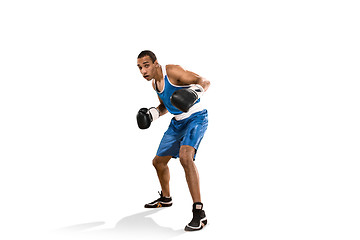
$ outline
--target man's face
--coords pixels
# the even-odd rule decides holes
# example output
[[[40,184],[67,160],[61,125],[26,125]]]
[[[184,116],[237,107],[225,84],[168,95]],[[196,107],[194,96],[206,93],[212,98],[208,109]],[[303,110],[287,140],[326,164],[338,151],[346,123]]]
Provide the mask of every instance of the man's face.
[[[149,81],[152,80],[155,76],[156,70],[157,60],[153,63],[150,57],[149,56],[145,56],[141,58],[138,58],[137,61],[137,65],[142,75],[145,79]]]

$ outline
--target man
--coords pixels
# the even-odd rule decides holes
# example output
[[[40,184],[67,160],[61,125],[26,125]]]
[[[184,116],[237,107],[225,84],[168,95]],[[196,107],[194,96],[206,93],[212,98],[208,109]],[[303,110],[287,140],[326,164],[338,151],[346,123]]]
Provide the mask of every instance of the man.
[[[179,158],[185,172],[187,182],[193,201],[193,218],[191,222],[185,226],[185,231],[194,231],[202,229],[207,223],[207,219],[203,207],[201,200],[198,172],[194,162],[197,150],[207,128],[208,124],[208,117],[207,110],[200,105],[200,96],[210,87],[210,82],[202,77],[192,72],[185,70],[180,66],[176,65],[171,65],[161,66],[153,52],[147,50],[141,52],[138,56],[137,65],[143,77],[148,81],[152,81],[152,85],[158,96],[160,103],[157,108],[153,107],[149,109],[145,108],[140,109],[137,115],[137,120],[139,128],[144,129],[150,127],[151,122],[157,119],[168,112],[174,115],[169,126],[162,139],[156,155],[153,160],[153,164],[157,172],[162,190],[159,199],[145,205],[146,208],[170,207],[172,203],[169,186],[170,174],[167,164],[171,158]]]

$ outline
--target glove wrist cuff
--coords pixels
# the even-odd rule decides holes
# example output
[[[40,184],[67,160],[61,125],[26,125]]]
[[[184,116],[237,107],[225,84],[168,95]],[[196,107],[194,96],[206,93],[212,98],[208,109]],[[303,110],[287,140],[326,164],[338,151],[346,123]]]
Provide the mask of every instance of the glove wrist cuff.
[[[152,121],[154,121],[160,117],[160,113],[158,109],[154,107],[152,107],[149,109],[149,113],[152,119]]]
[[[189,89],[193,90],[196,94],[197,94],[198,98],[199,99],[205,91],[203,87],[202,86],[198,84],[196,84],[192,85]]]

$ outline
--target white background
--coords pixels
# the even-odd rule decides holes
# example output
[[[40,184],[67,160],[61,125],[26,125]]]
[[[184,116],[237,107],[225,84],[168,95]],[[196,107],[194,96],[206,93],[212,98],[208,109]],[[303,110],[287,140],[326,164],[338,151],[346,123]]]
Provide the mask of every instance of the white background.
[[[359,8],[354,1],[155,1],[1,1],[0,6],[0,187],[0,239],[188,239],[230,236],[234,239],[359,239],[360,211],[359,174],[360,118],[359,107],[360,25]],[[170,164],[173,207],[157,211],[143,209],[144,204],[155,199],[160,188],[151,161],[172,116],[167,115],[154,122],[149,130],[138,130],[135,118],[138,108],[157,106],[158,100],[150,84],[142,78],[136,66],[136,56],[144,48],[156,52],[160,64],[172,63],[178,64],[209,79],[212,85],[202,99],[209,111],[209,128],[200,147],[196,161],[200,174],[203,200],[209,223],[205,230],[197,233],[184,233],[182,229],[191,219],[191,199],[179,160],[172,160]]]

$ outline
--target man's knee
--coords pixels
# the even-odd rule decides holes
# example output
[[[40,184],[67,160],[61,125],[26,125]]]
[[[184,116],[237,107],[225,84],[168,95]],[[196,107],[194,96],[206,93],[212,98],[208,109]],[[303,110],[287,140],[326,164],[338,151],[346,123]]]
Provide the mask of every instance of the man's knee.
[[[152,163],[155,168],[159,167],[161,164],[160,158],[158,156],[154,156],[156,157],[154,158]]]
[[[158,169],[167,165],[168,161],[172,158],[171,157],[167,157],[155,156],[155,158],[154,158],[152,163],[155,168]]]
[[[193,161],[194,157],[195,149],[189,146],[185,146],[181,148],[179,154],[180,162],[184,168],[187,168],[193,165],[194,164]]]

